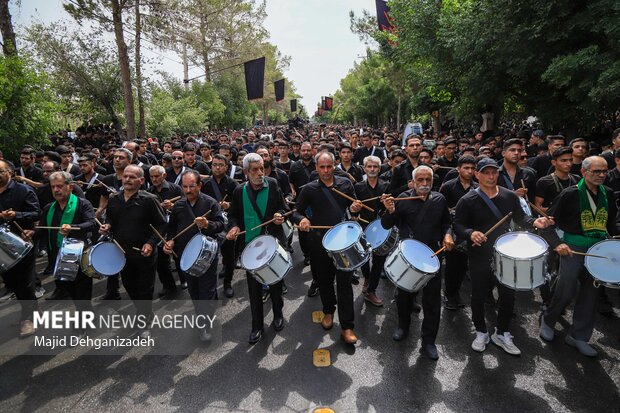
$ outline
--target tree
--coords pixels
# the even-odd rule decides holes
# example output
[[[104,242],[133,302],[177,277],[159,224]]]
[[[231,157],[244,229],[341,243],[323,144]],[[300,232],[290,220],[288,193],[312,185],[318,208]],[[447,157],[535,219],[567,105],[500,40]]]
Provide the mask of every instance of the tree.
[[[8,57],[11,56],[17,56],[16,38],[9,9],[9,0],[0,0],[0,31],[2,35],[2,42],[3,54]]]

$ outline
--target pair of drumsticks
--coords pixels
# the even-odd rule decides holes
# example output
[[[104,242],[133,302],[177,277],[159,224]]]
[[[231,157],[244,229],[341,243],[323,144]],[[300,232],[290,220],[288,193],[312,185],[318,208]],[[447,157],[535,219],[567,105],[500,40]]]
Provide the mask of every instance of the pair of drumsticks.
[[[371,212],[375,212],[375,210],[363,204],[366,202],[372,201],[380,198],[386,194],[381,195],[370,198],[359,201],[362,203],[362,207],[367,210]],[[331,188],[334,192],[351,201],[352,202],[358,201],[352,197],[342,192],[335,188]],[[395,198],[393,202],[409,200],[414,200],[423,199],[423,196],[416,196],[412,197]]]

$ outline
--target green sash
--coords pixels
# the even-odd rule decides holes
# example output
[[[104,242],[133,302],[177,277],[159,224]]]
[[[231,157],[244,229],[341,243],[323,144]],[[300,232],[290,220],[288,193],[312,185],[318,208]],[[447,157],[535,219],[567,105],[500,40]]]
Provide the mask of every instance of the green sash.
[[[596,211],[592,210],[588,197],[587,189],[584,178],[577,185],[579,198],[580,218],[580,223],[583,234],[574,234],[564,233],[563,240],[567,243],[588,248],[606,237],[607,232],[608,208],[608,202],[606,192],[603,185],[599,185],[599,193],[597,199]]]
[[[69,199],[61,217],[60,226],[64,224],[71,224],[74,218],[77,208],[78,198],[75,194],[70,194]],[[48,211],[46,219],[47,222],[47,226],[53,226],[52,222],[55,211],[57,205],[57,201],[54,201]],[[59,231],[57,234],[56,244],[59,249],[62,245],[63,237]],[[49,244],[50,250],[52,247],[52,241],[50,236],[49,240]]]
[[[245,242],[246,244],[250,242],[261,234],[262,228],[258,228],[253,230],[250,229],[262,224],[262,222],[257,213],[253,207],[247,192],[247,182],[243,188],[243,198],[244,224],[246,232],[245,234]],[[256,203],[260,212],[264,216],[266,209],[269,191],[268,186],[257,192]]]

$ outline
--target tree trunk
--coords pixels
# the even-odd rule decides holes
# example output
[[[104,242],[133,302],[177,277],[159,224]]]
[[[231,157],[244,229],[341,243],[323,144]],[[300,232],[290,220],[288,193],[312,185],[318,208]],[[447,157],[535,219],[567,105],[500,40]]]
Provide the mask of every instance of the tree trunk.
[[[401,93],[400,92],[398,95],[397,106],[397,111],[396,126],[396,130],[400,130],[401,118],[402,97]]]
[[[127,126],[126,139],[131,140],[135,138],[135,117],[134,102],[127,46],[124,39],[123,30],[122,11],[118,0],[110,0],[114,28],[115,38],[119,55],[119,65],[123,89],[124,106]]]
[[[204,66],[205,74],[205,78],[207,82],[211,82],[211,78],[210,65],[208,53],[209,49],[207,45],[208,44],[207,40],[207,15],[203,12],[200,17],[201,17],[201,22],[200,27],[202,46],[202,55]]]
[[[12,23],[11,17],[9,9],[9,0],[0,0],[0,29],[2,36],[3,50],[3,54],[8,57],[11,56],[17,56],[16,42],[16,38]]]
[[[141,32],[141,19],[139,5],[140,7],[140,2],[136,0],[135,5],[135,60],[136,84],[138,103],[139,125],[139,136],[142,138],[146,138],[145,114],[143,92],[143,86],[141,72],[141,38],[140,40]]]
[[[189,70],[187,52],[187,47],[185,41],[182,46],[182,54],[183,72],[184,86],[186,90],[189,90]]]

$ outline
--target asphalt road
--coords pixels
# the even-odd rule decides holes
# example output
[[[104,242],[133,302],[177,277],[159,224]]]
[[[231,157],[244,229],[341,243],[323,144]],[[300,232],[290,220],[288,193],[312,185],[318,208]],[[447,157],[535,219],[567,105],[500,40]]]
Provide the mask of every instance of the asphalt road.
[[[212,411],[311,411],[319,407],[329,407],[338,412],[596,412],[620,412],[620,335],[617,318],[599,317],[592,341],[601,354],[595,359],[586,358],[563,343],[564,330],[553,344],[545,344],[538,337],[539,296],[530,293],[518,293],[513,333],[523,356],[513,357],[491,344],[483,354],[476,353],[469,348],[474,335],[468,308],[456,312],[443,310],[440,331],[437,342],[441,358],[435,363],[418,354],[421,316],[414,316],[410,337],[401,343],[392,342],[391,334],[396,324],[396,307],[390,299],[394,287],[386,280],[381,281],[378,293],[386,304],[382,309],[366,305],[361,294],[361,285],[355,287],[356,334],[361,339],[353,349],[340,342],[337,320],[334,330],[326,332],[312,321],[311,312],[321,309],[319,297],[307,298],[306,294],[310,279],[309,267],[303,268],[302,257],[295,243],[294,268],[286,280],[289,291],[285,298],[286,329],[276,334],[271,326],[270,301],[266,305],[266,333],[258,344],[251,346],[246,342],[250,331],[250,314],[245,277],[240,270],[235,273],[234,284],[236,297],[223,301],[223,334],[221,346],[210,352],[198,351],[186,356],[152,356],[133,350],[123,356],[38,356],[0,357],[0,411]],[[312,353],[317,347],[330,350],[332,366],[318,368],[312,364]],[[95,286],[95,296],[103,294],[106,285],[99,281]],[[618,294],[613,290],[610,295],[618,315]],[[54,280],[44,280],[49,295]],[[570,310],[561,324],[564,329],[568,326]],[[464,292],[469,292],[469,282],[464,283]]]

